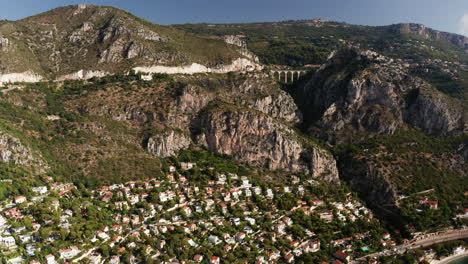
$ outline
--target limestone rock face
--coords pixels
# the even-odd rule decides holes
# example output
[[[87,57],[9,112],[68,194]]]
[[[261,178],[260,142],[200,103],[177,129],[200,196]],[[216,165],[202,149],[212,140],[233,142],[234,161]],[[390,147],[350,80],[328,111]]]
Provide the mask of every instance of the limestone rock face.
[[[261,98],[257,99],[251,103],[251,107],[264,113],[266,113],[273,117],[286,120],[286,121],[296,123],[300,122],[302,118],[302,114],[301,113],[290,96],[283,92],[275,96],[268,96]]]
[[[249,59],[245,58],[239,58],[228,64],[217,65],[216,67],[209,67],[197,63],[193,63],[189,65],[179,66],[166,66],[162,65],[146,66],[140,66],[132,68],[137,72],[148,73],[183,74],[208,73],[217,73],[240,72],[260,70],[264,67]],[[107,54],[104,55],[107,56]]]
[[[165,39],[155,32],[153,31],[141,29],[139,29],[137,33],[138,36],[146,40],[157,41],[161,41],[165,40]]]
[[[257,110],[266,114],[276,119],[280,119],[292,123],[299,123],[302,119],[302,114],[295,103],[293,99],[289,94],[275,86],[277,85],[270,80],[265,74],[256,73],[251,75],[242,82],[231,89],[231,94],[228,96],[232,97],[235,102]]]
[[[198,143],[206,145],[210,150],[229,155],[252,166],[263,167],[273,170],[284,170],[294,172],[302,172],[309,173],[315,177],[330,181],[334,181],[338,180],[338,173],[335,161],[331,154],[324,150],[314,146],[306,146],[291,129],[281,123],[275,122],[272,118],[258,112],[235,109],[229,110],[217,109],[207,113],[202,116],[196,125],[198,129],[194,133]]]
[[[181,87],[171,107],[167,117],[166,122],[168,126],[175,127],[184,130],[188,130],[191,122],[198,114],[203,108],[207,106],[210,101],[214,100],[215,95],[208,93],[204,92],[197,87],[190,85],[184,86],[186,87]]]
[[[397,32],[404,34],[412,34],[421,37],[425,39],[438,40],[444,40],[448,41],[457,46],[464,49],[468,52],[468,38],[462,35],[455,34],[451,33],[437,31],[427,27],[425,25],[412,23],[405,23],[389,26],[390,31]]]
[[[25,82],[38,82],[44,79],[43,78],[43,77],[31,71],[26,71],[28,72],[16,73],[11,73],[1,74],[0,72],[0,85],[4,83]]]
[[[58,81],[69,80],[86,80],[90,79],[94,77],[103,77],[109,74],[107,72],[99,71],[92,71],[80,70],[78,72],[66,75],[61,76],[57,78]]]
[[[8,134],[3,131],[0,131],[0,162],[7,163],[12,163],[18,165],[29,167],[37,169],[37,171],[43,171],[48,168],[42,159],[39,154],[34,153],[27,147],[20,142],[20,140]]]
[[[10,44],[10,43],[9,39],[4,37],[0,35],[0,51],[8,51]]]
[[[241,47],[245,47],[246,46],[244,41],[238,36],[232,35],[227,35],[225,36],[224,37],[224,41],[229,44],[234,45]]]
[[[143,55],[143,50],[139,45],[134,42],[132,42],[128,47],[126,53],[126,58],[129,59],[135,58]]]
[[[147,147],[148,152],[160,157],[167,157],[172,156],[177,154],[180,150],[188,148],[190,146],[191,140],[189,137],[182,133],[171,130],[158,135],[156,135],[150,138],[149,139]]]
[[[222,40],[204,36],[197,36],[185,33],[172,26],[163,26],[144,21],[122,10],[106,6],[82,5],[77,5],[57,8],[37,16],[30,17],[17,21],[5,22],[0,25],[0,52],[2,56],[0,67],[3,73],[14,73],[30,71],[36,72],[48,80],[55,80],[61,76],[69,76],[81,70],[106,72],[108,74],[126,74],[133,68],[141,67],[141,71],[171,73],[195,73],[241,71],[251,71],[262,68],[257,59],[244,48],[225,44]],[[209,47],[209,52],[205,51],[203,47]]]
[[[123,60],[124,58],[124,53],[127,45],[126,41],[122,39],[117,39],[119,40],[114,41],[109,47],[100,54],[101,58],[100,57],[99,63],[117,63]]]
[[[193,85],[188,85],[180,87],[170,109],[169,114],[166,120],[169,126],[178,128],[184,130],[188,127],[190,120],[194,119],[200,111],[212,101],[220,99],[246,106],[264,113],[274,118],[286,121],[292,123],[299,123],[302,116],[292,97],[277,87],[271,81],[261,74],[252,74],[248,77],[241,81],[233,81],[233,83],[221,84],[216,84],[214,91],[210,91],[202,87]]]
[[[410,104],[405,114],[404,118],[406,122],[422,129],[428,133],[428,134],[445,136],[453,134],[458,132],[467,133],[467,114],[463,106],[451,101],[447,96],[441,93],[435,93],[432,91],[425,89],[417,90],[419,93],[414,102]]]
[[[430,135],[449,135],[465,132],[466,116],[463,112],[463,108],[451,99],[445,96],[420,79],[410,76],[401,64],[395,63],[390,59],[373,52],[367,51],[346,50],[333,55],[328,62],[314,76],[305,86],[303,90],[299,95],[306,121],[310,124],[310,132],[332,143],[338,143],[361,136],[368,137],[383,134],[393,134],[397,128],[411,125],[420,128]]]

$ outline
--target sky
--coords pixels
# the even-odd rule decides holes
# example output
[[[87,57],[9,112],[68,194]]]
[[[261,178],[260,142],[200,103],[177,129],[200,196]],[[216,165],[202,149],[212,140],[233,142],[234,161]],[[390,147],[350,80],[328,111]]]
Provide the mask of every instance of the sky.
[[[234,23],[280,21],[294,19],[303,19],[320,18],[353,24],[368,25],[385,25],[408,22],[421,23],[438,30],[468,35],[468,0],[77,0],[0,0],[0,19],[15,20],[43,12],[61,6],[81,3],[116,6],[155,23],[164,25],[171,24],[194,23]]]

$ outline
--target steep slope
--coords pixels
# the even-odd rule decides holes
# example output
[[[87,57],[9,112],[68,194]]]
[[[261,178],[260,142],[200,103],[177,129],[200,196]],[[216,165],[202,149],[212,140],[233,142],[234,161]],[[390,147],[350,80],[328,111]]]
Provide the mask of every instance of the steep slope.
[[[219,68],[226,70],[247,70],[258,67],[254,58],[235,45],[228,44],[222,40],[201,37],[169,27],[152,24],[117,8],[86,5],[81,5],[58,8],[51,11],[21,20],[12,22],[3,22],[0,26],[0,81],[36,81],[42,78],[47,79],[86,79],[96,76],[101,76],[111,73],[122,73],[127,72],[134,67],[139,67],[142,72],[147,67],[187,67],[195,65],[203,71],[215,70]],[[174,70],[179,68],[168,68]]]
[[[308,174],[313,177],[335,182],[339,179],[336,163],[330,151],[313,142],[306,136],[301,135],[293,128],[301,120],[301,116],[291,96],[281,89],[277,83],[264,73],[188,75],[158,75],[151,81],[145,81],[137,74],[111,76],[83,81],[69,81],[62,84],[39,83],[26,85],[24,89],[17,89],[6,92],[0,99],[5,109],[5,114],[0,121],[12,126],[18,119],[23,120],[27,126],[19,127],[18,133],[22,135],[35,135],[24,138],[40,150],[54,173],[70,175],[79,180],[107,182],[141,178],[159,174],[161,158],[177,155],[182,149],[202,147],[217,153],[231,155],[238,161],[249,167],[276,171],[280,173],[289,172]],[[8,113],[7,108],[22,108],[20,113]],[[224,107],[212,107],[219,104],[233,110],[223,112]]]
[[[199,34],[222,37],[226,35],[238,35],[245,40],[249,49],[259,56],[261,62],[268,65],[287,65],[293,67],[302,67],[308,64],[321,64],[326,62],[328,54],[334,50],[348,46],[352,46],[375,51],[396,60],[401,60],[408,69],[415,75],[423,78],[432,84],[439,90],[456,98],[462,98],[468,102],[468,38],[460,35],[437,31],[420,24],[400,24],[377,27],[354,25],[318,19],[264,23],[234,24],[195,24],[177,25],[178,28]]]
[[[456,34],[445,32],[438,31],[427,27],[425,25],[413,23],[404,23],[402,24],[398,24],[385,27],[389,32],[395,32],[404,35],[406,34],[421,37],[425,39],[436,41],[445,41],[454,45],[468,52],[468,37]]]
[[[229,155],[252,166],[263,167],[273,170],[283,170],[310,174],[314,177],[329,181],[338,181],[338,175],[335,160],[331,154],[317,146],[307,142],[299,136],[289,127],[260,112],[238,108],[231,105],[214,103],[202,112],[192,127],[193,133],[198,143],[206,146],[213,151]]]
[[[427,136],[411,129],[397,131],[394,135],[377,137],[365,140],[361,143],[341,145],[335,149],[341,177],[353,186],[369,204],[384,211],[397,213],[407,224],[416,226],[421,230],[450,222],[457,209],[466,205],[467,199],[464,193],[468,187],[466,179],[467,179],[468,164],[463,154],[463,149],[468,142],[466,135],[461,137],[447,137],[443,138]],[[421,212],[420,202],[428,199],[437,201],[442,209],[436,213]]]
[[[461,102],[438,91],[428,83],[411,75],[407,69],[399,62],[371,51],[364,51],[353,49],[343,49],[331,55],[328,61],[307,80],[291,89],[304,117],[303,127],[309,133],[335,145],[334,150],[341,178],[348,182],[371,204],[387,213],[397,213],[399,219],[409,224],[419,225],[422,218],[433,226],[446,223],[455,212],[453,209],[467,201],[463,193],[466,188],[467,166],[465,154],[467,129],[467,117],[466,106]],[[450,209],[437,214],[418,216],[413,213],[422,199],[433,199]],[[419,196],[419,192],[430,190],[429,196]]]
[[[16,22],[0,21],[0,82],[55,80],[60,81],[12,85],[0,97],[0,166],[17,166],[89,183],[106,183],[151,177],[161,174],[161,163],[182,151],[203,148],[232,158],[274,181],[276,176],[296,174],[335,183],[342,179],[346,180],[369,202],[378,207],[402,205],[402,196],[411,196],[430,188],[435,189],[433,198],[452,209],[465,204],[467,149],[467,114],[465,102],[452,97],[466,90],[462,76],[466,68],[465,39],[455,35],[434,31],[418,25],[396,25],[385,27],[364,27],[320,20],[230,25],[184,25],[177,28],[151,24],[115,8],[80,5],[61,8]],[[305,63],[322,64],[319,69],[304,76],[298,84],[281,85],[265,72],[255,71],[263,68],[249,49],[254,50],[264,63],[302,67]],[[433,76],[428,64],[446,71],[449,81],[443,83],[453,88],[445,90],[413,75]],[[381,51],[384,55],[352,48],[340,49],[346,46],[359,46]],[[200,36],[185,32],[179,28],[210,35]],[[445,219],[454,212],[443,209]],[[326,58],[331,49],[340,50]],[[316,137],[330,144],[326,148]]]
[[[404,127],[408,125],[422,129],[426,134],[441,136],[466,133],[466,124],[467,118],[465,106],[455,100],[439,92],[428,84],[420,79],[412,77],[400,63],[395,62],[391,59],[369,51],[358,51],[351,49],[345,49],[333,55],[301,90],[297,91],[297,97],[303,111],[305,122],[308,126],[309,132],[332,143],[338,143],[356,139],[356,137],[371,137],[377,135],[393,134],[396,129]]]
[[[468,57],[465,53],[468,48],[468,38],[457,34],[437,31],[420,24],[399,24],[376,27],[355,25],[319,19],[310,20],[295,20],[279,22],[263,23],[231,24],[192,24],[176,25],[176,27],[195,33],[218,36],[231,35],[239,35],[245,38],[250,49],[259,56],[262,61],[267,64],[282,64],[300,66],[306,64],[322,63],[326,60],[326,52],[348,44],[357,45],[364,49],[371,49],[393,57],[404,59],[412,57],[433,58],[450,58],[467,62]],[[426,45],[432,46],[432,49],[424,46]]]
[[[45,172],[48,168],[47,164],[44,162],[43,158],[39,152],[32,149],[28,146],[23,144],[19,139],[14,137],[8,133],[4,131],[0,131],[0,163],[5,163],[10,164],[14,166],[23,166],[28,168],[32,170],[36,173],[41,173]]]

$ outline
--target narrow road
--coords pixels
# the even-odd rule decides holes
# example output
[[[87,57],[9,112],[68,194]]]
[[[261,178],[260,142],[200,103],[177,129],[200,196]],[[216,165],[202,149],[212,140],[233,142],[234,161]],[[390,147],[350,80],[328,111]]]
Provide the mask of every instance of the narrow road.
[[[464,239],[468,238],[468,229],[458,229],[442,232],[438,232],[425,235],[412,240],[405,244],[393,247],[384,251],[371,254],[360,258],[350,262],[351,263],[360,263],[364,261],[368,258],[376,258],[404,253],[406,250],[420,248],[454,240]]]

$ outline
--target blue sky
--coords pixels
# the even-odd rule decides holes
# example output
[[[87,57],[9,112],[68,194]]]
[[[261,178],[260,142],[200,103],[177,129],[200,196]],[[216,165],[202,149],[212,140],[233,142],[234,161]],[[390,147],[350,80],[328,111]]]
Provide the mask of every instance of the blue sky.
[[[162,24],[195,23],[199,22],[218,23],[276,21],[294,19],[321,18],[363,25],[385,25],[403,22],[412,22],[421,23],[439,30],[464,34],[468,36],[468,0],[280,0],[164,0],[24,0],[0,0],[0,19],[15,20],[46,11],[59,6],[81,3],[115,6],[124,9],[155,23]]]

